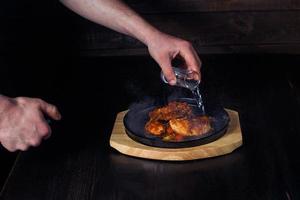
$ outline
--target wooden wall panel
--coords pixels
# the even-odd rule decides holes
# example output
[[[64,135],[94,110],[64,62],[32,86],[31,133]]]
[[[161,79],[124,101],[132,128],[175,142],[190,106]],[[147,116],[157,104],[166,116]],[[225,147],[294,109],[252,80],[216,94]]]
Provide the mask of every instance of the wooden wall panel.
[[[296,0],[158,0],[126,0],[127,3],[133,8],[142,13],[153,13],[176,12],[204,12],[241,11],[257,11],[280,10],[300,10],[300,1]]]
[[[126,0],[127,3],[153,24],[163,31],[191,41],[200,53],[283,53],[296,54],[300,53],[300,0],[159,0]],[[65,49],[72,49],[86,55],[100,56],[105,55],[123,55],[146,54],[147,50],[143,44],[134,39],[95,24],[78,16],[57,2],[48,6],[43,16],[38,8],[40,4],[26,2],[15,8],[6,7],[0,11],[6,10],[4,17],[0,17],[0,54],[9,50],[21,49],[22,52],[28,48],[37,49],[50,48],[54,49],[64,45]],[[69,50],[61,50],[64,52]]]
[[[300,12],[294,11],[275,11],[271,12],[247,12],[191,13],[174,14],[156,15],[146,15],[145,17],[153,24],[165,32],[190,40],[200,53],[214,53],[214,49],[218,53],[222,52],[226,53],[235,52],[254,52],[266,50],[272,53],[272,47],[275,53],[281,52],[285,53],[299,53],[300,37]],[[87,49],[88,51],[95,50],[100,54],[102,49],[105,55],[114,50],[116,54],[126,53],[126,49],[132,52],[148,52],[144,50],[145,46],[136,40],[131,38],[96,25],[91,27],[86,36],[82,35],[80,43],[83,49]],[[297,52],[292,51],[288,46],[294,46],[291,48]],[[282,45],[282,51],[278,48]]]

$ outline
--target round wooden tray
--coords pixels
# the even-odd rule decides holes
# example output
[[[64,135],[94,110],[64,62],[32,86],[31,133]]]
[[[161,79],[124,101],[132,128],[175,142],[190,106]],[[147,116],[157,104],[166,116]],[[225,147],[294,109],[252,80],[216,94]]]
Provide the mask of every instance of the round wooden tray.
[[[191,160],[200,159],[218,156],[230,153],[242,145],[242,137],[238,113],[232,110],[226,109],[229,115],[230,119],[229,126],[226,133],[220,138],[210,143],[193,147],[183,148],[163,148],[148,146],[137,142],[128,137],[128,136],[125,132],[125,128],[123,123],[123,119],[127,111],[125,111],[118,113],[110,139],[110,146],[118,151],[123,154],[136,157],[159,160],[178,161]]]

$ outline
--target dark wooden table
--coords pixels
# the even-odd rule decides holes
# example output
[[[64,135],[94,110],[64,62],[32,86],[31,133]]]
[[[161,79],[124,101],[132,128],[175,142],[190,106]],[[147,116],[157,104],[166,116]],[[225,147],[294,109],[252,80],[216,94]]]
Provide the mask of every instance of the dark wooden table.
[[[215,158],[185,162],[167,162],[138,159],[123,155],[110,148],[108,142],[116,113],[126,109],[134,101],[146,95],[153,96],[164,96],[175,91],[162,85],[159,79],[159,69],[149,57],[112,58],[100,59],[87,58],[73,59],[60,77],[64,82],[63,86],[48,85],[57,96],[45,96],[61,108],[64,117],[61,122],[52,124],[53,136],[39,147],[19,154],[1,194],[1,199],[9,200],[20,199],[25,200],[46,199],[152,199],[221,199],[225,200],[244,199],[271,199],[300,199],[300,159],[298,154],[300,143],[300,94],[298,77],[296,70],[300,63],[299,56],[271,55],[225,55],[221,56],[203,56],[203,78],[202,90],[206,95],[206,100],[218,100],[225,107],[239,111],[244,141],[244,145],[231,154]],[[109,81],[114,81],[119,87],[111,86]],[[99,72],[99,68],[104,70]]]

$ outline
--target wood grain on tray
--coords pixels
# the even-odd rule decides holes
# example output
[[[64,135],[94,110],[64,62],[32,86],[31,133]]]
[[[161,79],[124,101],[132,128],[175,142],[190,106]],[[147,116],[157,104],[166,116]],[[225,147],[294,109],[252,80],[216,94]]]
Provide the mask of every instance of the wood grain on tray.
[[[161,148],[148,146],[137,142],[128,137],[125,131],[123,123],[123,118],[127,111],[120,112],[117,116],[112,133],[110,140],[110,146],[112,147],[121,153],[131,156],[149,159],[162,160],[177,161],[192,160],[218,156],[230,153],[242,145],[242,137],[238,113],[235,111],[226,109],[230,117],[230,121],[228,129],[224,136],[213,142],[206,144],[194,147],[174,149],[168,148]]]

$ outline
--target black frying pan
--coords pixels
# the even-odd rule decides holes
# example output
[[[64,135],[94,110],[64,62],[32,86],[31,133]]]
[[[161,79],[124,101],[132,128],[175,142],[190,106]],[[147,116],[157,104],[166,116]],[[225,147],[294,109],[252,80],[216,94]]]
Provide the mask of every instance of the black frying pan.
[[[156,147],[171,148],[176,148],[191,147],[200,145],[208,143],[213,141],[219,138],[224,135],[227,129],[230,120],[227,112],[221,107],[217,105],[206,105],[206,114],[212,118],[212,130],[205,134],[198,136],[190,137],[186,137],[182,140],[177,142],[173,141],[164,141],[160,138],[152,135],[146,132],[144,127],[146,123],[149,119],[148,113],[159,106],[155,105],[147,105],[142,108],[138,109],[130,109],[126,114],[123,121],[127,135],[134,140],[143,144]],[[195,114],[201,114],[201,112],[198,108],[194,99],[182,98],[175,101],[182,101],[186,102],[191,105]]]

